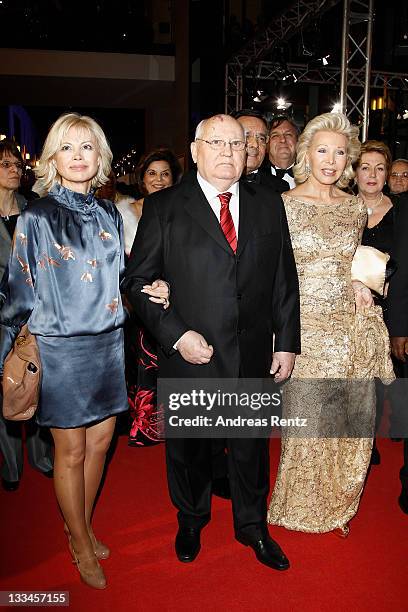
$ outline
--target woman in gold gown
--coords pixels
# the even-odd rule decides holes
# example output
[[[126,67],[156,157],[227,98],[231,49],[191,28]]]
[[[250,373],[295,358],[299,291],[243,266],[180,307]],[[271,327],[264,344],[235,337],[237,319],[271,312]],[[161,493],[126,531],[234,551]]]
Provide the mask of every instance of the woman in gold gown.
[[[370,460],[375,413],[374,375],[392,379],[388,337],[379,307],[374,306],[370,290],[359,281],[352,281],[351,271],[352,261],[366,224],[367,210],[363,201],[342,191],[353,176],[352,164],[359,156],[358,128],[352,126],[344,115],[337,113],[326,113],[309,122],[299,140],[294,171],[297,187],[283,195],[298,273],[300,289],[302,354],[297,356],[292,378],[283,391],[284,417],[308,418],[307,435],[293,428],[283,430],[281,455],[277,478],[268,513],[268,522],[294,530],[319,533],[334,531],[343,536],[348,535],[348,523],[357,510]]]

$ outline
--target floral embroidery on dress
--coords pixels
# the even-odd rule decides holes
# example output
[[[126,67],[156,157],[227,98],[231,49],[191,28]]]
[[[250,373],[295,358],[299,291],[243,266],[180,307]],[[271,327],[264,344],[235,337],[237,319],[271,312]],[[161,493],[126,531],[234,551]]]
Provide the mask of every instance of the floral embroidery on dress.
[[[29,264],[24,261],[18,254],[17,256],[17,260],[18,260],[20,264],[22,269],[21,272],[24,274],[29,274],[30,272],[29,268]]]
[[[86,264],[87,263],[94,269],[95,269],[101,265],[97,259],[93,259],[91,260],[87,260]]]
[[[118,298],[113,298],[111,303],[106,305],[105,307],[113,314],[117,311],[118,307]]]
[[[44,270],[47,268],[47,264],[50,266],[59,267],[62,265],[56,260],[48,255],[47,253],[43,253],[38,261],[38,264],[40,268]]]
[[[81,276],[80,280],[84,282],[93,282],[93,278],[91,273],[89,272],[84,272]]]
[[[24,233],[20,232],[19,234],[18,232],[18,237],[20,240],[21,245],[27,245],[27,237]]]
[[[66,261],[70,259],[75,260],[75,256],[73,250],[68,246],[59,245],[58,243],[54,243],[55,248],[59,251],[61,258],[65,260]]]
[[[46,259],[49,265],[51,266],[60,267],[61,264],[58,261],[44,253],[43,256],[47,258]]]
[[[17,259],[19,262],[21,266],[21,272],[26,275],[28,275],[25,281],[28,285],[33,286],[33,283],[29,266],[28,262],[27,264],[17,253]]]
[[[112,239],[112,235],[108,232],[104,230],[101,230],[99,233],[99,237],[100,237],[102,241],[110,240]]]

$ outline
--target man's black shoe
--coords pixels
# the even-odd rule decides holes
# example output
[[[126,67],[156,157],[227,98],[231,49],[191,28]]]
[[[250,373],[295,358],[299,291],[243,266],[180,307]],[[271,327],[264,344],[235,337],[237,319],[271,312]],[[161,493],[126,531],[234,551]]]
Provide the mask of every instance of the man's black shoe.
[[[399,497],[398,500],[399,505],[402,511],[403,512],[408,515],[408,491],[403,488]]]
[[[253,549],[258,560],[263,564],[274,569],[282,571],[289,569],[290,566],[289,561],[279,546],[269,535],[257,541],[253,541],[240,534],[236,534],[236,539],[241,543],[252,548]]]
[[[226,475],[225,477],[217,478],[212,481],[212,494],[225,499],[231,499],[231,494],[229,478]]]
[[[49,470],[41,473],[47,478],[52,479],[54,476],[54,472],[52,468],[51,470]]]
[[[175,549],[179,561],[187,563],[195,560],[201,548],[200,539],[200,530],[195,528],[185,527],[180,527],[175,540]]]
[[[19,487],[19,481],[10,481],[3,478],[1,480],[2,487],[5,491],[10,492],[16,491]]]

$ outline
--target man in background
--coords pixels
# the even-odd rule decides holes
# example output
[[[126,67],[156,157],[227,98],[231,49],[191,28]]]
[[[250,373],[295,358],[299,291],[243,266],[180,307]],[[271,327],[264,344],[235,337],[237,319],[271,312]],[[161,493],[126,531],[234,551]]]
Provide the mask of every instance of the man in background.
[[[286,116],[275,117],[271,124],[269,135],[269,152],[270,170],[272,175],[284,180],[289,184],[290,190],[296,186],[292,169],[296,159],[296,146],[299,134],[299,130],[293,120]]]
[[[408,160],[404,159],[397,159],[392,163],[389,176],[388,183],[391,194],[400,194],[408,191]]]
[[[281,193],[290,189],[288,183],[282,179],[275,176],[271,173],[269,168],[262,167],[265,159],[269,138],[267,121],[261,113],[255,110],[249,109],[244,109],[231,114],[244,127],[247,146],[247,152],[246,167],[243,174],[242,179],[248,182],[259,184],[269,187],[275,192]]]

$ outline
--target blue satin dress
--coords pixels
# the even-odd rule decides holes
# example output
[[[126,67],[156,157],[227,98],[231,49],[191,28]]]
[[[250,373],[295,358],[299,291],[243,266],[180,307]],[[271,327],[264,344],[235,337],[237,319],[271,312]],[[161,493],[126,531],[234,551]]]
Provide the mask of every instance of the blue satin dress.
[[[43,373],[37,422],[42,426],[72,428],[97,422],[128,409],[124,369],[123,326],[125,317],[119,287],[120,277],[124,270],[123,232],[120,214],[111,202],[98,200],[90,193],[86,195],[73,192],[56,183],[46,197],[34,201],[19,215],[9,262],[7,297],[0,314],[1,333],[0,346],[0,361],[1,367],[22,324],[26,323],[38,341]]]

